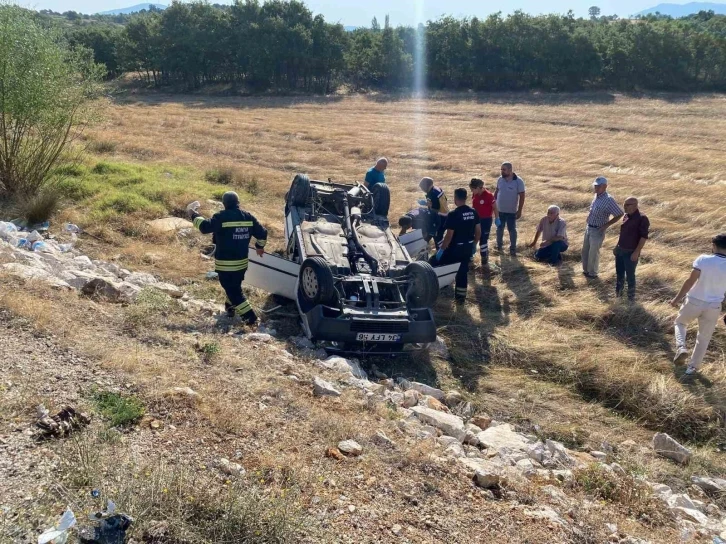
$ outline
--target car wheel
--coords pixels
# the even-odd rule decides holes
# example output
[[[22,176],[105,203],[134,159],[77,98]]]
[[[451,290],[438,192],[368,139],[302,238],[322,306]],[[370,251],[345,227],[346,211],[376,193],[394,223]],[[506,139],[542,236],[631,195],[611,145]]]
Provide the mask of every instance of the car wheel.
[[[371,190],[373,196],[374,204],[374,213],[377,215],[387,217],[390,207],[390,188],[384,183],[376,183]]]
[[[293,178],[291,187],[287,195],[287,200],[289,205],[297,207],[304,207],[308,200],[310,194],[311,184],[308,176],[304,174],[298,174]]]
[[[306,301],[315,305],[329,302],[333,298],[335,291],[333,273],[324,258],[320,257],[310,257],[304,261],[301,267],[299,275],[299,289],[301,294]]]
[[[407,299],[410,305],[415,308],[429,308],[433,306],[438,297],[439,289],[438,278],[433,268],[429,263],[421,261],[417,261],[409,264],[405,269],[405,273],[409,278],[409,284],[407,294]]]

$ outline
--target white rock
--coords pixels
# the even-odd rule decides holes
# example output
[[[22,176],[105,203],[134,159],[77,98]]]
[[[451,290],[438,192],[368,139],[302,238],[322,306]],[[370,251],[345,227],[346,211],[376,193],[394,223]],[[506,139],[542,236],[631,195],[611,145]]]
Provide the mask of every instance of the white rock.
[[[446,394],[441,390],[419,382],[409,382],[410,388],[415,390],[424,395],[427,395],[433,397],[438,400],[442,400]]]
[[[153,284],[152,282],[151,287],[168,295],[173,298],[181,298],[184,294],[182,290],[178,287],[172,284],[166,283],[158,282]]]
[[[313,394],[316,396],[332,396],[336,397],[341,395],[341,392],[336,389],[333,385],[326,381],[316,376],[313,381]]]
[[[541,507],[536,510],[525,509],[524,514],[531,518],[546,521],[552,522],[565,527],[567,526],[567,522],[559,516],[559,514],[551,508],[544,506],[546,507]]]
[[[126,282],[142,287],[158,283],[158,280],[152,275],[147,273],[139,272],[133,272],[125,278]]]
[[[420,394],[418,391],[411,389],[404,391],[404,397],[403,406],[406,408],[411,408],[417,405],[419,401]]]
[[[709,525],[709,520],[707,516],[701,512],[695,509],[691,509],[682,507],[671,508],[671,511],[678,516],[704,526]]]
[[[457,391],[453,390],[445,393],[443,401],[448,407],[453,408],[460,404],[464,402],[465,400],[462,394]]]
[[[668,486],[664,484],[656,483],[652,483],[654,484],[650,484],[654,492],[654,494],[664,499],[664,500],[668,497],[672,495],[672,489]]]
[[[522,459],[516,463],[516,467],[525,477],[529,478],[533,477],[537,474],[537,470],[532,460],[528,459]]]
[[[528,454],[520,449],[515,449],[508,447],[502,447],[497,450],[497,455],[502,459],[504,463],[511,466],[515,466],[518,462],[523,460],[528,459]]]
[[[41,269],[16,263],[9,263],[2,266],[5,271],[18,278],[30,281],[38,281],[49,285],[55,288],[68,289],[72,289],[72,287],[66,282]]]
[[[475,425],[468,423],[465,427],[466,433],[464,443],[474,446],[479,446],[480,443],[477,434],[483,431]]]
[[[606,531],[608,535],[612,535],[618,533],[618,528],[617,524],[613,523],[606,523],[605,526]]]
[[[448,348],[443,338],[438,335],[436,341],[429,344],[428,347],[429,353],[439,356],[443,358],[449,358],[449,353]]]
[[[553,461],[555,464],[566,467],[570,467],[576,465],[575,461],[568,453],[565,447],[561,443],[547,439],[545,443],[545,446],[550,453]]]
[[[195,391],[186,385],[185,387],[173,387],[166,391],[165,395],[175,397],[185,397],[195,399],[199,398],[200,395]]]
[[[172,233],[182,229],[193,228],[193,223],[184,219],[176,217],[167,217],[146,222],[151,231],[159,234]]]
[[[599,451],[591,451],[590,454],[593,458],[599,461],[605,461],[607,457],[607,454],[603,452]]]
[[[656,433],[653,438],[652,444],[654,450],[660,455],[672,459],[679,463],[684,464],[688,463],[692,454],[690,450],[679,443],[667,434],[665,433]]]
[[[96,267],[88,256],[81,255],[76,257],[72,260],[73,264],[73,268],[80,270],[92,270]]]
[[[390,391],[386,390],[384,396],[386,399],[396,406],[404,406],[404,394],[400,392],[396,391]]]
[[[563,482],[569,482],[573,480],[574,476],[571,470],[566,469],[564,470],[553,470],[552,473],[554,477]]]
[[[625,477],[629,474],[627,472],[622,466],[617,463],[611,463],[610,466],[614,473],[621,477]]]
[[[697,509],[697,507],[692,500],[687,494],[674,494],[669,496],[666,501],[670,508],[674,508],[679,507],[689,509]]]
[[[453,444],[459,444],[459,442],[456,438],[451,436],[444,435],[437,438],[437,442],[441,445],[445,447],[447,447]]]
[[[324,360],[316,362],[318,365],[328,369],[340,372],[350,373],[355,378],[367,380],[368,378],[367,373],[362,369],[357,361],[348,359],[338,356],[331,356]]]
[[[717,478],[703,477],[699,477],[693,476],[691,478],[691,482],[699,487],[704,491],[708,493],[722,493],[726,492],[726,480]]]
[[[485,489],[497,488],[499,485],[503,483],[503,479],[498,473],[490,469],[480,468],[475,471],[474,480],[477,485]]]
[[[382,431],[379,430],[371,439],[372,441],[380,446],[391,448],[395,448],[396,446],[394,442]]]
[[[240,340],[245,341],[257,342],[262,343],[270,343],[273,339],[271,335],[265,333],[255,332],[252,333],[248,333],[241,336]]]
[[[357,456],[361,455],[363,450],[362,446],[353,440],[346,440],[338,443],[338,449],[345,454],[353,456]]]
[[[514,431],[511,425],[506,424],[500,426],[488,428],[477,435],[478,440],[483,447],[491,448],[495,450],[502,448],[509,448],[513,450],[520,450],[526,453],[530,445],[528,440],[521,434]]]
[[[418,418],[422,422],[433,426],[441,430],[444,434],[455,437],[459,442],[463,442],[466,432],[462,418],[449,414],[421,406],[416,406],[411,409]]]
[[[568,503],[567,497],[564,492],[557,487],[550,485],[546,485],[541,488],[540,491],[551,498],[555,503],[564,504]],[[531,460],[526,460],[529,461],[531,464]]]
[[[218,461],[218,468],[223,472],[228,475],[233,476],[240,476],[245,474],[245,470],[240,464],[232,462],[225,458],[223,458]]]
[[[538,463],[543,464],[551,458],[551,454],[542,442],[537,442],[528,447],[527,451],[529,458]]]
[[[463,447],[460,443],[456,442],[448,447],[443,452],[445,456],[458,458],[467,456],[467,454]]]

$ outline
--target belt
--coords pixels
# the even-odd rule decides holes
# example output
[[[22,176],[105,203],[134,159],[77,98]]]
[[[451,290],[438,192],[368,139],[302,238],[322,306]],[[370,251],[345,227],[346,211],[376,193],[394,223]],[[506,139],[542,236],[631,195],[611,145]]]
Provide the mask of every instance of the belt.
[[[587,226],[590,228],[597,229],[601,228],[601,226],[596,226],[588,224]]]

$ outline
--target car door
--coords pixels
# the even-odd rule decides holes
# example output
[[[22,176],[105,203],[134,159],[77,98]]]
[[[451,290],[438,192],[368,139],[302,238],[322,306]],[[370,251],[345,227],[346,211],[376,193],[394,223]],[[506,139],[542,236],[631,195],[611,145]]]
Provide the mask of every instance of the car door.
[[[291,300],[296,300],[296,289],[300,265],[296,263],[276,255],[265,252],[262,257],[258,256],[254,249],[250,247],[249,266],[245,276],[245,284],[261,289],[269,293],[282,296]]]

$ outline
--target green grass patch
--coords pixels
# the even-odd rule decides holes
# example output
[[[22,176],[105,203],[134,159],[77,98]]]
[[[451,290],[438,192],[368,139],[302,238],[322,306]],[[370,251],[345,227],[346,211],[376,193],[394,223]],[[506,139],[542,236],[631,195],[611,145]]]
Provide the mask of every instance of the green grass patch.
[[[106,222],[115,223],[128,223],[138,219],[140,225],[145,220],[167,216],[183,214],[186,204],[194,200],[204,201],[211,198],[219,200],[228,188],[225,173],[212,175],[187,168],[180,168],[156,164],[135,164],[105,160],[100,161],[90,160],[86,164],[65,166],[54,172],[59,178],[58,187],[64,199],[72,201],[82,216],[80,223]],[[249,192],[242,190],[239,195],[243,202],[249,198]]]
[[[145,412],[145,407],[141,400],[134,396],[123,396],[114,392],[96,392],[93,397],[96,407],[103,417],[108,420],[111,427],[123,426],[132,423],[142,417]]]

